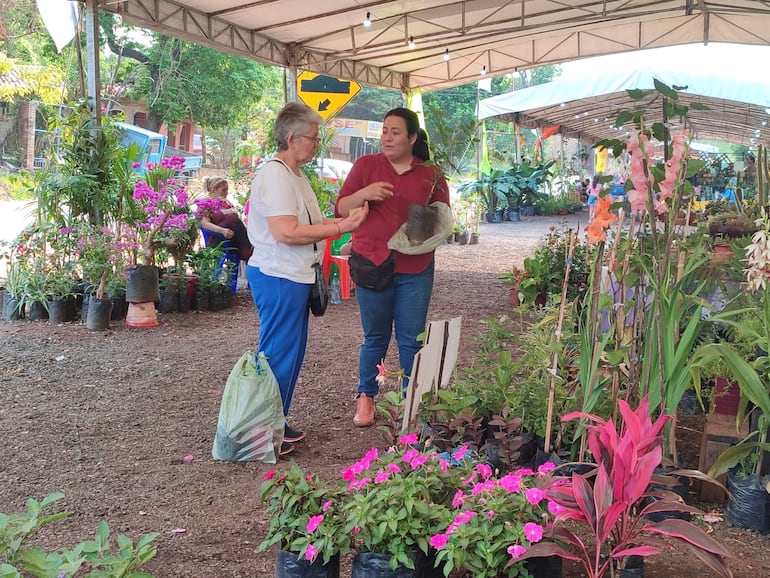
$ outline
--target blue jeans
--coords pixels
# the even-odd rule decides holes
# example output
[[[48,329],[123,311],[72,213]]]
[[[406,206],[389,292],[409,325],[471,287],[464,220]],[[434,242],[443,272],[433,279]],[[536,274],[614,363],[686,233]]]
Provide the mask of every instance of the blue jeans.
[[[432,262],[426,270],[418,274],[396,274],[393,285],[382,291],[378,291],[356,287],[356,297],[358,302],[364,335],[364,342],[361,348],[359,358],[359,375],[358,394],[364,393],[372,398],[378,393],[379,388],[375,378],[378,374],[377,366],[386,356],[394,325],[399,355],[400,369],[404,370],[406,376],[402,384],[405,388],[412,370],[414,356],[424,344],[416,339],[425,330],[434,277],[434,263]]]
[[[265,275],[258,267],[248,266],[245,271],[260,321],[259,348],[265,355],[279,385],[283,406],[284,416],[288,414],[294,391],[304,358],[306,350],[309,322],[308,302],[311,285],[294,282],[287,279]]]

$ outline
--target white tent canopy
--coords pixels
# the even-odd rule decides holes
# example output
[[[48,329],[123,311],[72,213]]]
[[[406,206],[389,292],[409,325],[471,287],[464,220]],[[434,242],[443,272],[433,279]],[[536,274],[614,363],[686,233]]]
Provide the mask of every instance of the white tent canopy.
[[[298,0],[86,0],[121,15],[125,22],[292,70],[302,69],[371,85],[398,89],[403,91],[439,89],[475,81],[482,69],[495,76],[510,72],[592,56],[691,43],[737,43],[770,46],[770,1],[764,0],[569,0],[380,0],[326,0],[314,2]],[[368,13],[372,24],[366,28],[361,22]]]
[[[498,95],[478,102],[478,115],[481,120],[496,117],[517,122],[523,127],[532,128],[559,125],[561,134],[594,142],[609,138],[618,138],[621,134],[614,125],[615,116],[621,110],[631,110],[640,103],[631,99],[626,92],[631,89],[652,90],[655,78],[669,86],[681,87],[680,102],[685,105],[697,102],[707,107],[707,110],[690,110],[686,119],[677,118],[667,119],[673,130],[687,130],[692,137],[702,140],[718,140],[747,145],[770,143],[770,127],[766,126],[770,116],[770,79],[759,75],[750,80],[731,77],[729,70],[719,74],[705,73],[681,67],[677,69],[659,66],[632,70],[601,71],[590,77],[564,79],[510,93]],[[663,110],[659,100],[659,105],[645,108],[645,120],[650,123],[662,120]]]

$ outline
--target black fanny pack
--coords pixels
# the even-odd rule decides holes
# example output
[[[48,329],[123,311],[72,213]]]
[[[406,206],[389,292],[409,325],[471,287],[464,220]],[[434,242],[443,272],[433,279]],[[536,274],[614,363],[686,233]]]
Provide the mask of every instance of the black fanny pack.
[[[383,290],[392,285],[395,277],[395,254],[392,250],[387,259],[382,264],[377,265],[367,258],[355,252],[351,252],[348,263],[349,263],[350,275],[356,286],[379,291]]]

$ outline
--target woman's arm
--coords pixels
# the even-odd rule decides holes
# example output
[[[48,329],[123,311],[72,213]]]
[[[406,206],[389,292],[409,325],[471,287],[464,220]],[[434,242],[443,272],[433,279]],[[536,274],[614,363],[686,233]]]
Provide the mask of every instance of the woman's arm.
[[[234,232],[230,229],[216,225],[207,218],[202,216],[201,221],[201,228],[205,229],[214,233],[221,235],[227,239],[231,239],[234,235]]]
[[[393,196],[393,184],[383,181],[379,181],[370,184],[360,189],[352,194],[338,199],[336,210],[337,214],[344,216],[349,215],[352,209],[363,206],[370,201],[380,201]]]
[[[344,218],[336,219],[325,219],[323,224],[300,225],[294,215],[268,217],[267,221],[270,232],[277,242],[295,246],[306,245],[345,233],[355,231],[368,215],[368,203],[364,202],[362,209]]]

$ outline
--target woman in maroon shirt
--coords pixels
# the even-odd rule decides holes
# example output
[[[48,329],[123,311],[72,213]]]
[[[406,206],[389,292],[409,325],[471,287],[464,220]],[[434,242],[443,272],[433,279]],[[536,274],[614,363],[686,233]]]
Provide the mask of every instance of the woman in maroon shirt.
[[[434,268],[434,251],[416,255],[408,255],[388,249],[388,241],[407,219],[408,207],[411,203],[427,204],[438,201],[449,205],[448,186],[439,168],[427,163],[427,146],[416,113],[406,108],[395,108],[385,115],[381,137],[382,153],[362,156],[355,162],[340,191],[335,208],[337,215],[346,216],[369,201],[369,215],[356,232],[352,246],[352,252],[369,260],[374,265],[380,265],[393,258],[395,273],[392,283],[384,288],[369,288],[356,284],[356,291],[365,339],[359,354],[359,382],[354,425],[362,427],[374,424],[374,397],[378,392],[378,366],[385,357],[394,327],[401,368],[408,377],[411,373],[414,356],[422,345],[416,338],[424,331],[433,286]]]

